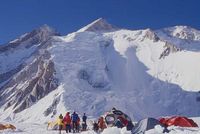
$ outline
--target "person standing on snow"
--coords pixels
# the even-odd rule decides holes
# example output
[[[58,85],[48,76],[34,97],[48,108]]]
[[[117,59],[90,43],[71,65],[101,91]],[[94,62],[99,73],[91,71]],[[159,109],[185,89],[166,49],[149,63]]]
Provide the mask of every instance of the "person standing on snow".
[[[98,125],[100,130],[103,131],[106,127],[106,125],[103,117],[100,117],[98,121]]]
[[[57,121],[59,132],[59,134],[61,134],[61,130],[62,130],[64,124],[63,123],[63,118],[62,114],[60,114]]]
[[[87,122],[86,124],[87,117],[85,113],[84,114],[82,118],[83,123],[82,124],[82,130],[85,131],[86,131],[87,127]]]
[[[78,131],[78,123],[79,117],[77,113],[75,112],[74,112],[71,117],[72,121],[72,126],[74,134],[76,131]]]
[[[66,127],[66,133],[69,133],[67,132],[71,133],[71,121],[70,112],[67,112],[63,120],[64,123]]]

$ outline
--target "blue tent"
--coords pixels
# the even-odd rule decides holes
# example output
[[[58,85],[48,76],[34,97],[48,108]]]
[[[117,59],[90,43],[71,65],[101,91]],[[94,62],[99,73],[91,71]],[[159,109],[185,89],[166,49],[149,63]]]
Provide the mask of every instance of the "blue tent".
[[[144,134],[145,132],[146,131],[151,129],[155,129],[153,128],[157,125],[161,125],[160,126],[164,127],[157,119],[151,118],[147,118],[145,119],[144,119],[138,122],[133,128],[131,132],[133,133],[131,134]],[[165,127],[164,132],[168,132],[168,131]]]

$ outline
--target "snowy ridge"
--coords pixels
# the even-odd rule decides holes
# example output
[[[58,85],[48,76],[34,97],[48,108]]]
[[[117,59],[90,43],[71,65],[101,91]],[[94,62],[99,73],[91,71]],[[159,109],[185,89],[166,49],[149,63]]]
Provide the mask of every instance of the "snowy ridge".
[[[163,29],[163,31],[165,31],[168,35],[182,39],[189,40],[199,41],[200,39],[200,31],[197,30],[191,27],[187,26],[174,26],[176,27],[172,27]]]
[[[13,41],[9,42],[9,44],[0,46],[0,73],[5,73],[7,70],[7,72],[15,68],[21,64],[22,64],[24,59],[29,58],[35,50],[37,50],[36,48],[41,45],[41,43],[47,40],[53,35],[57,35],[57,33],[51,28],[46,25],[45,25],[41,27],[37,29],[36,29],[29,33],[27,33],[23,35],[17,39]]]
[[[118,28],[108,23],[105,19],[101,18],[100,18],[96,20],[90,24],[88,24],[88,25],[84,27],[77,31],[80,32],[89,31],[96,32],[111,31],[119,29]]]
[[[58,114],[74,110],[81,114],[85,112],[93,117],[97,117],[114,106],[120,109],[129,115],[136,121],[145,117],[155,117],[173,115],[200,116],[199,99],[200,95],[197,91],[200,89],[200,85],[198,81],[200,78],[199,62],[200,58],[199,48],[196,47],[198,40],[196,33],[194,40],[190,40],[188,45],[187,40],[170,35],[162,30],[153,30],[149,29],[133,31],[132,30],[116,29],[111,25],[106,23],[101,18],[92,23],[78,31],[64,36],[53,36],[58,35],[47,28],[45,34],[39,34],[40,40],[38,44],[20,43],[19,47],[11,49],[14,51],[27,54],[28,55],[16,57],[17,65],[13,67],[11,50],[7,50],[8,55],[4,65],[9,64],[3,67],[5,71],[0,71],[0,76],[7,71],[15,69],[23,62],[23,66],[17,70],[9,77],[2,81],[9,81],[5,83],[0,81],[3,85],[0,88],[0,119],[5,120],[9,120],[29,122],[44,122],[55,119]],[[2,62],[6,55],[2,50],[0,58]],[[29,45],[32,47],[26,49],[21,49],[20,47]],[[190,51],[193,47],[197,51]],[[36,108],[37,112],[33,115]]]
[[[156,30],[156,33],[161,39],[166,41],[177,46],[179,48],[184,50],[193,51],[199,51],[200,49],[200,44],[199,46],[200,40],[200,31],[190,27],[186,26],[176,26],[174,27],[166,28],[158,30]]]

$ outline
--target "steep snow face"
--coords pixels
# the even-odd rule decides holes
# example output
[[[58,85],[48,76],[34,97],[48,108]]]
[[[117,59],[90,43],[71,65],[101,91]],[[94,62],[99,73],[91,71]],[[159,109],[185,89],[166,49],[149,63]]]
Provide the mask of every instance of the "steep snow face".
[[[19,121],[33,121],[44,122],[56,117],[61,113],[65,114],[66,111],[76,111],[80,113],[86,112],[89,115],[97,117],[113,107],[118,108],[137,120],[147,117],[156,117],[176,114],[190,116],[200,116],[199,97],[199,93],[190,91],[197,91],[200,87],[198,80],[200,75],[199,66],[199,52],[196,46],[198,41],[191,41],[187,44],[181,45],[183,43],[188,41],[175,37],[170,37],[161,30],[155,31],[150,29],[133,31],[127,30],[113,29],[100,19],[85,27],[77,32],[64,36],[55,36],[38,44],[37,51],[23,61],[30,64],[25,66],[11,78],[8,85],[3,86],[0,98],[1,100],[0,119],[14,120]],[[195,47],[196,51],[191,51],[192,47]],[[37,112],[33,113],[37,108]]]
[[[64,37],[57,37],[52,44],[53,44],[48,50],[51,54],[57,74],[57,78],[59,79],[62,86],[58,107],[54,109],[55,113],[64,113],[68,110],[74,110],[80,113],[86,112],[89,115],[98,116],[114,106],[121,109],[135,119],[140,119],[148,116],[155,117],[166,115],[172,115],[176,114],[187,115],[199,115],[199,104],[196,100],[197,93],[184,92],[179,86],[162,81],[154,77],[149,74],[150,68],[155,68],[154,64],[157,64],[161,61],[160,56],[165,49],[166,42],[159,40],[154,40],[153,36],[145,35],[149,34],[149,30],[132,31],[124,30],[119,30],[119,31],[107,33],[101,33],[89,32],[87,31],[74,33]],[[49,116],[55,117],[52,112]],[[64,105],[65,109],[61,107],[59,107]]]
[[[155,63],[154,69],[152,68],[149,70],[150,74],[162,80],[179,85],[181,87],[185,90],[188,91],[199,91],[200,87],[199,83],[196,81],[198,81],[200,72],[198,68],[200,67],[199,61],[200,57],[199,53],[200,49],[199,31],[189,27],[183,26],[178,26],[170,28],[166,28],[162,30],[157,30],[156,33],[162,41],[166,42],[172,45],[176,48],[176,52],[166,57],[161,59],[156,65]],[[184,32],[184,38],[183,36],[177,37],[176,34],[180,35]],[[195,70],[196,71],[191,71],[191,70]]]
[[[196,52],[186,51],[181,51],[170,55],[156,64],[155,63],[154,69],[149,70],[149,73],[158,78],[164,81],[166,81],[170,83],[174,83],[182,87],[184,89],[182,90],[191,91],[199,91],[200,84],[197,82],[200,78],[199,76],[200,72],[198,68],[200,67],[200,65],[198,61],[200,60],[200,53]],[[195,70],[196,71],[191,71],[191,70]]]

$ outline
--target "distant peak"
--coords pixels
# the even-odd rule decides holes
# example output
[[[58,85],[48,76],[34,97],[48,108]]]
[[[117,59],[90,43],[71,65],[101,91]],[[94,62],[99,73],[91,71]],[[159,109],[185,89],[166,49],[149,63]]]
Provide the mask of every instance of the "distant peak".
[[[188,30],[195,29],[189,26],[182,25],[178,25],[176,26],[168,27],[163,29],[164,31],[172,31],[179,30],[180,31],[190,29]],[[161,29],[161,30],[162,30],[162,29]]]
[[[50,31],[54,29],[52,28],[46,24],[45,24],[41,26],[40,25],[39,29],[50,30]]]
[[[96,20],[84,27],[79,30],[79,32],[88,31],[96,32],[101,31],[110,31],[115,30],[118,28],[110,24],[104,19],[102,18],[100,18]]]
[[[175,26],[175,28],[188,29],[192,28],[190,26],[182,25],[177,25],[179,26]]]
[[[51,35],[57,35],[58,34],[55,29],[51,27],[46,24],[43,25],[33,31],[41,33],[47,33]]]
[[[98,18],[98,19],[92,22],[91,24],[98,23],[107,23],[107,21],[106,20],[102,18]]]
[[[176,37],[181,39],[192,40],[200,40],[200,31],[199,31],[196,29],[189,26],[185,26],[181,25],[179,26],[175,26],[162,29],[159,31],[163,31],[170,36]]]
[[[9,49],[10,48],[14,48],[22,44],[22,45],[25,44],[25,45],[30,47],[32,45],[40,44],[41,42],[46,41],[52,37],[52,36],[56,36],[60,34],[54,29],[45,24],[46,25],[40,26],[42,27],[37,28],[32,31],[28,33],[26,33],[16,39],[13,40],[8,43],[1,46],[0,47],[0,51],[3,50],[4,50],[4,51]],[[22,43],[25,42],[27,43]]]

